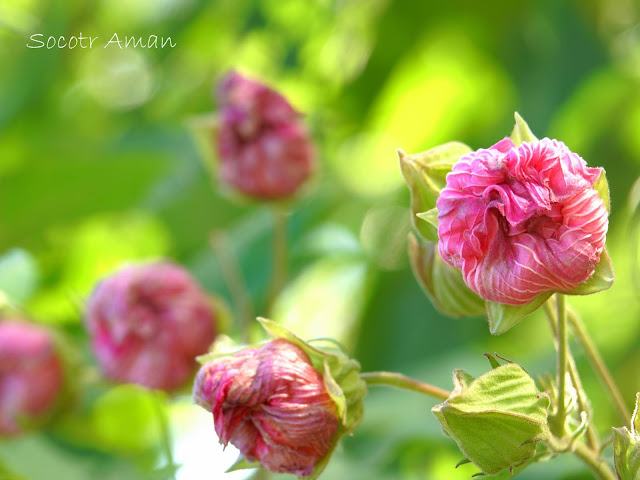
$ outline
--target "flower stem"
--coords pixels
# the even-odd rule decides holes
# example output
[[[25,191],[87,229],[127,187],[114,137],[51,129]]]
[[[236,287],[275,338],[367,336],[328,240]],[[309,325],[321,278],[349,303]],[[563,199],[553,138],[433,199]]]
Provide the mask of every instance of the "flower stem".
[[[604,362],[597,348],[588,333],[582,321],[576,312],[569,308],[568,319],[574,334],[579,342],[593,368],[607,391],[616,407],[621,420],[625,425],[629,420],[631,414],[612,376]]]
[[[213,231],[210,237],[210,243],[216,257],[220,265],[223,277],[230,291],[236,311],[238,312],[240,333],[243,342],[248,343],[250,337],[249,333],[251,322],[255,321],[255,316],[252,305],[251,297],[239,267],[230,249],[227,237],[223,231]]]
[[[597,479],[606,480],[616,480],[616,477],[608,464],[599,458],[599,453],[591,450],[585,445],[581,443],[576,443],[573,451],[574,455],[580,459],[592,472]]]
[[[370,372],[360,374],[360,378],[364,380],[369,385],[386,385],[419,393],[441,400],[447,400],[450,394],[450,392],[441,388],[412,379],[402,374],[390,372]]]
[[[167,466],[166,466],[171,472],[167,478],[175,480],[175,464],[173,456],[171,433],[170,431],[169,420],[165,407],[165,398],[163,392],[157,392],[153,401],[160,430],[162,449],[166,458]]]
[[[566,403],[565,399],[566,385],[567,362],[568,340],[566,310],[566,303],[564,295],[558,293],[556,296],[557,318],[557,329],[556,333],[557,339],[557,384],[558,390],[557,395],[557,399],[556,425],[557,431],[553,433],[559,438],[563,437],[565,432],[566,414]]]
[[[589,420],[586,431],[586,442],[588,447],[595,451],[600,451],[599,438],[593,426],[592,413],[589,407],[585,392],[572,354],[570,348],[567,349],[568,364],[567,368],[574,386],[577,392],[578,405],[581,412],[585,412],[588,416]],[[553,298],[550,298],[543,306],[547,318],[555,341],[557,346],[557,322],[556,313],[553,307]]]
[[[272,207],[273,221],[273,242],[272,267],[271,282],[268,300],[267,311],[271,314],[271,310],[274,303],[286,283],[287,273],[287,212],[280,208]]]

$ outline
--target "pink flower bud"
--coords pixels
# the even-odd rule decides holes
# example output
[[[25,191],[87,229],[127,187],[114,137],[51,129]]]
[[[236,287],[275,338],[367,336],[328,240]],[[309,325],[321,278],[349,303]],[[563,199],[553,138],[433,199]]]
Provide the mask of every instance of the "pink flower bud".
[[[220,161],[220,176],[223,183],[236,189],[248,196],[263,199],[280,199],[292,196],[312,173],[315,161],[314,149],[308,133],[299,115],[282,95],[261,84],[232,71],[221,80],[218,89],[219,115],[220,119],[216,135],[218,153]]]
[[[53,340],[48,331],[38,326],[20,321],[11,320],[0,322],[0,435],[7,436],[21,433],[28,422],[40,419],[48,413],[56,406],[63,384],[63,371],[62,362],[55,348]]]
[[[438,218],[439,252],[445,261],[461,270],[466,284],[483,299],[510,305],[525,305],[542,293],[550,291],[569,291],[587,280],[593,273],[603,251],[608,224],[608,212],[593,184],[604,171],[599,168],[588,168],[582,158],[568,149],[562,142],[546,138],[536,142],[524,142],[516,147],[510,139],[506,138],[489,148],[477,150],[462,157],[447,176],[447,183],[437,200]]]
[[[180,387],[188,380],[196,366],[195,357],[206,352],[216,336],[215,317],[212,304],[207,295],[185,269],[172,263],[155,263],[151,264],[126,267],[105,279],[96,287],[89,302],[86,318],[86,324],[92,339],[94,352],[106,376],[116,381],[136,383],[147,387],[169,391]]]
[[[317,462],[327,454],[331,448],[340,423],[335,404],[327,392],[322,377],[313,367],[307,354],[299,347],[284,339],[276,339],[259,349],[245,349],[232,356],[216,359],[205,364],[197,375],[194,387],[194,401],[213,414],[215,428],[222,444],[231,443],[238,448],[248,461],[258,461],[266,468],[274,472],[307,475],[311,474]]]

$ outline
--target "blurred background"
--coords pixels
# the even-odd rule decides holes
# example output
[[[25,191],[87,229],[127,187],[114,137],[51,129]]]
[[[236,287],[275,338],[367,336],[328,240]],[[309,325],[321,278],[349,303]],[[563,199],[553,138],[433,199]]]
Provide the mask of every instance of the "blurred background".
[[[481,354],[491,351],[520,362],[532,375],[554,370],[555,359],[546,321],[537,313],[501,337],[491,337],[484,318],[451,319],[437,313],[412,276],[406,254],[409,196],[398,167],[395,148],[416,152],[455,139],[476,148],[489,146],[510,133],[517,110],[538,137],[559,138],[591,165],[606,167],[613,201],[607,245],[618,277],[611,291],[570,301],[585,320],[630,405],[640,385],[640,307],[637,229],[631,221],[640,193],[634,182],[640,175],[640,6],[635,0],[444,2],[416,2],[412,0],[135,0],[0,0],[0,288],[4,300],[18,306],[28,317],[63,332],[81,362],[95,366],[82,323],[84,304],[96,281],[127,261],[170,257],[188,268],[207,290],[231,303],[231,295],[209,242],[210,232],[223,230],[248,286],[256,312],[284,323],[303,337],[333,336],[341,340],[362,363],[363,370],[395,370],[450,389],[453,367],[480,374],[490,367]],[[46,478],[80,480],[169,478],[155,409],[159,406],[170,414],[177,480],[248,478],[253,472],[222,473],[235,460],[236,450],[218,446],[211,415],[192,404],[189,390],[167,401],[132,385],[80,388],[75,403],[46,430],[0,441],[0,478],[31,480]],[[212,154],[197,127],[199,119],[217,109],[211,94],[215,80],[233,67],[282,91],[304,115],[317,142],[321,170],[311,190],[293,208],[288,224],[289,272],[286,288],[266,313],[271,261],[272,217],[267,206],[237,203],[220,194],[206,161]],[[477,471],[472,464],[453,469],[462,456],[452,440],[445,438],[429,409],[437,402],[410,393],[373,387],[365,402],[366,418],[353,437],[344,439],[322,479],[467,479]],[[602,433],[619,421],[577,346],[575,352]],[[591,476],[571,457],[534,465],[517,476],[523,479],[587,479]],[[93,49],[26,49],[30,34],[77,36],[100,36]],[[176,48],[101,48],[112,35],[171,37]]]

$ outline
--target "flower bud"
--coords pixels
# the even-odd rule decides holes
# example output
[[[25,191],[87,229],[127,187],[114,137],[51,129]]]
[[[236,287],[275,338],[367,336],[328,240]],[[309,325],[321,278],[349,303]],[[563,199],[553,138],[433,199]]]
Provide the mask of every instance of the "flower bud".
[[[532,457],[536,449],[536,443],[548,437],[547,421],[549,398],[539,392],[534,382],[522,368],[513,362],[498,367],[475,379],[465,372],[457,369],[454,373],[454,389],[448,399],[442,404],[435,406],[432,410],[447,435],[454,439],[465,456],[486,474],[495,474],[505,469],[511,469],[522,464]]]
[[[547,139],[524,142],[517,146],[508,137],[488,149],[481,149],[463,156],[447,176],[447,184],[437,201],[438,217],[439,251],[444,260],[462,271],[466,284],[482,298],[507,305],[525,305],[548,291],[568,292],[587,281],[595,271],[604,248],[608,222],[608,212],[594,185],[604,171],[600,168],[589,168],[583,159],[568,149],[561,141]]]
[[[31,423],[40,421],[57,406],[63,387],[63,363],[55,347],[53,339],[48,331],[39,326],[16,320],[0,321],[0,435],[7,436],[19,434]]]
[[[250,197],[265,200],[275,200],[286,199],[294,195],[313,172],[315,163],[314,148],[308,132],[299,115],[282,95],[260,83],[250,80],[236,72],[231,71],[221,80],[218,87],[219,118],[216,133],[216,141],[219,160],[219,176],[224,185]]]
[[[273,322],[262,320],[263,325],[276,338],[258,348],[247,348],[232,355],[215,356],[201,367],[194,384],[194,402],[213,413],[215,429],[222,444],[232,443],[249,462],[257,461],[269,471],[316,477],[325,467],[333,450],[341,436],[354,430],[362,418],[362,399],[366,392],[366,386],[359,376],[359,364],[345,356],[340,349],[332,346],[323,351],[304,342]]]
[[[446,185],[439,192],[436,207],[417,214],[423,222],[415,223],[423,236],[437,228],[439,254],[444,261],[460,270],[467,286],[485,300],[491,332],[495,334],[503,333],[540,306],[555,292],[573,295],[586,295],[610,288],[615,277],[605,246],[610,200],[607,180],[603,168],[587,168],[585,161],[559,141],[547,139],[538,140],[531,132],[525,121],[516,113],[516,123],[510,138],[505,138],[488,149],[481,149],[462,156],[446,176]],[[442,176],[440,172],[430,183],[440,188],[437,180]]]
[[[640,477],[640,418],[638,409],[640,398],[640,392],[636,396],[636,404],[633,415],[630,422],[630,427],[613,428],[614,461],[617,475],[620,480],[638,480]]]
[[[169,391],[177,389],[185,383],[192,374],[196,366],[195,357],[207,351],[216,334],[216,318],[212,302],[188,272],[180,266],[167,262],[126,267],[103,280],[95,289],[89,301],[86,317],[86,326],[92,338],[93,350],[102,369],[108,378],[121,382],[135,383],[151,388]]]

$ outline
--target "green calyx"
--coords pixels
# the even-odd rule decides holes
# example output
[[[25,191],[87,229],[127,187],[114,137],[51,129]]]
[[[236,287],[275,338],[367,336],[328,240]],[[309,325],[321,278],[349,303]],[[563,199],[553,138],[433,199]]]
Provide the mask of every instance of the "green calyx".
[[[443,261],[437,249],[437,243],[423,240],[411,232],[408,238],[408,245],[409,257],[413,272],[418,282],[435,307],[444,314],[455,317],[472,316],[482,316],[485,312],[485,301],[468,288],[463,279],[461,272]]]
[[[631,419],[629,428],[625,426],[618,428],[613,428],[614,461],[617,475],[620,480],[640,480],[640,423],[639,412],[640,392],[636,396],[636,402],[634,411]]]
[[[540,392],[531,377],[516,363],[506,363],[475,379],[467,373],[461,370],[454,371],[454,390],[445,402],[436,406],[432,410],[447,435],[454,439],[468,460],[475,464],[485,474],[492,475],[507,469],[511,471],[531,458],[535,453],[537,443],[548,438],[547,418],[550,401],[547,395]]]
[[[471,148],[461,142],[450,142],[416,154],[408,154],[398,149],[399,160],[402,173],[411,193],[412,223],[421,236],[426,240],[438,242],[436,202],[441,190],[446,186],[446,176],[451,170],[454,164],[464,155],[471,152]],[[422,214],[431,211],[426,220],[417,218],[418,214]]]

